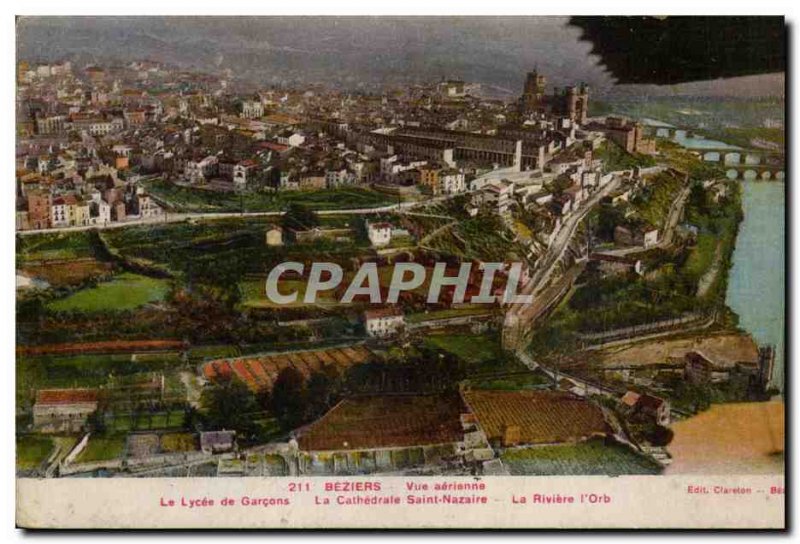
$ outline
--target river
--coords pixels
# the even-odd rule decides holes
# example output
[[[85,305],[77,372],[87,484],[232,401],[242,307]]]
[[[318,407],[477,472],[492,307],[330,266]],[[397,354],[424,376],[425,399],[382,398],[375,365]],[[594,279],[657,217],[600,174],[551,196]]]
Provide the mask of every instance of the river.
[[[736,243],[726,297],[726,304],[738,314],[740,327],[752,334],[758,343],[775,345],[777,351],[775,372],[772,385],[783,390],[784,381],[785,279],[785,185],[781,182],[742,181],[744,217]]]
[[[737,238],[726,296],[726,304],[738,314],[740,327],[751,334],[759,344],[770,344],[776,346],[776,364],[772,385],[783,391],[784,383],[785,281],[785,186],[783,182],[746,180],[742,181],[744,218]],[[696,136],[688,138],[685,131],[677,131],[672,140],[689,149],[699,150],[711,148],[720,149],[740,149],[729,144]],[[651,119],[643,119],[644,124],[657,127],[672,127],[667,123]]]

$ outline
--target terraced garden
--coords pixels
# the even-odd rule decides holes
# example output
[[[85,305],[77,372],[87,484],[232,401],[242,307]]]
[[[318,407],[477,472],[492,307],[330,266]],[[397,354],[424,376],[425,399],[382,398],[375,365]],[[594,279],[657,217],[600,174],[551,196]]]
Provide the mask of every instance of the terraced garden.
[[[294,203],[304,204],[318,210],[379,207],[397,203],[397,198],[370,189],[354,187],[305,191],[286,191],[278,193],[253,193],[242,195],[179,186],[160,180],[144,182],[148,191],[173,207],[175,211],[186,212],[254,212],[279,211]]]
[[[170,289],[167,281],[126,272],[114,276],[110,281],[103,282],[94,287],[85,288],[75,292],[64,298],[54,300],[47,303],[47,309],[56,312],[68,312],[72,311],[89,312],[132,310],[147,304],[162,301]]]
[[[606,444],[601,440],[595,439],[578,444],[543,446],[520,449],[507,450],[502,456],[502,461],[508,468],[512,475],[533,475],[537,476],[554,475],[600,475],[617,476],[629,474],[640,475],[659,474],[662,469],[657,463],[633,452],[624,446],[616,444]]]

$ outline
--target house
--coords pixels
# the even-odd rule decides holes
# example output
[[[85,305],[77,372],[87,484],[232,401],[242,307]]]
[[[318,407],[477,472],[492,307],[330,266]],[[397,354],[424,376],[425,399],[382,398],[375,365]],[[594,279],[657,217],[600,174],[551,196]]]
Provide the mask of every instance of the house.
[[[465,175],[464,173],[454,169],[449,169],[439,172],[438,178],[438,185],[439,187],[438,194],[446,194],[448,195],[462,193],[466,191],[466,186]]]
[[[98,196],[98,198],[94,199],[90,202],[90,223],[98,225],[107,225],[111,220],[111,206],[104,200]]]
[[[305,136],[299,132],[290,130],[285,130],[278,134],[277,138],[277,142],[282,145],[290,147],[298,147],[302,145],[305,141]]]
[[[627,391],[620,400],[623,412],[629,417],[636,419],[643,419],[662,426],[668,426],[670,422],[670,404],[668,400],[645,393],[641,394],[631,391]]]
[[[392,234],[392,226],[390,223],[386,222],[371,223],[367,220],[367,232],[369,240],[374,247],[382,247],[387,245],[391,242]]]
[[[150,218],[161,217],[163,214],[163,209],[149,194],[142,192],[135,194],[133,201],[133,207],[136,215],[138,215],[142,218]]]
[[[283,245],[283,230],[280,226],[274,225],[267,230],[265,240],[266,238],[266,245],[271,247]]]
[[[484,186],[476,196],[476,204],[480,206],[484,205],[488,205],[497,213],[502,215],[508,213],[513,202],[514,187],[514,183],[504,180],[498,180],[490,182]]]
[[[669,400],[647,394],[641,395],[637,404],[637,409],[641,414],[657,424],[663,426],[668,426],[670,422],[670,405]]]
[[[549,202],[549,206],[555,215],[563,217],[568,215],[573,209],[573,201],[568,194],[561,193],[552,197],[552,198]]]
[[[619,225],[615,227],[614,234],[614,240],[615,244],[627,246],[639,246],[648,249],[658,244],[659,234],[659,230],[651,225],[643,223],[637,225],[627,226]]]
[[[235,192],[242,192],[246,190],[248,183],[252,184],[256,175],[258,164],[252,160],[247,160],[236,163],[232,170],[232,178]]]
[[[33,422],[35,430],[45,433],[73,433],[83,431],[90,415],[96,411],[98,406],[98,391],[93,389],[44,389],[37,391],[35,403],[33,407]]]
[[[199,160],[193,160],[187,161],[185,169],[185,175],[188,180],[192,182],[202,182],[211,177],[217,173],[218,158],[212,155]]]
[[[325,174],[327,188],[336,188],[345,185],[349,185],[355,183],[356,179],[356,176],[345,168],[339,168],[341,169],[328,170]]]
[[[326,186],[326,179],[324,173],[314,172],[316,173],[308,173],[300,176],[298,184],[298,188],[302,190],[311,190],[324,189]]]
[[[636,258],[602,253],[592,253],[589,257],[590,265],[598,270],[605,275],[621,275],[633,272],[639,275],[643,274],[643,266],[641,260]]]
[[[441,169],[433,165],[426,165],[418,167],[419,175],[419,184],[428,188],[433,195],[438,195],[440,190],[439,176]]]
[[[68,194],[63,196],[56,197],[52,200],[50,221],[53,227],[60,227],[75,226],[78,203],[78,201],[75,195]]]
[[[215,431],[201,432],[200,439],[201,450],[207,454],[213,454],[229,452],[235,449],[235,431],[223,430],[219,431]]]
[[[684,376],[687,381],[697,384],[705,384],[724,381],[728,378],[729,374],[728,369],[717,368],[713,361],[703,353],[697,350],[692,350],[684,354]]]
[[[372,337],[383,338],[393,336],[401,332],[404,326],[404,315],[402,311],[395,307],[390,308],[384,308],[366,311],[364,314],[364,321],[367,334]]]
[[[264,109],[263,105],[260,101],[254,100],[246,100],[242,102],[242,108],[241,117],[248,119],[252,119],[262,117],[264,114]]]

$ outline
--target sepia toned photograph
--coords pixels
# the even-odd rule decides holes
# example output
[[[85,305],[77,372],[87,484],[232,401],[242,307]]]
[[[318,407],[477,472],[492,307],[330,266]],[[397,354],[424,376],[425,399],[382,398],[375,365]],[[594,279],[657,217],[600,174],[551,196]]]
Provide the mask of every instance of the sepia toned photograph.
[[[21,16],[16,18],[15,103],[15,368],[17,524],[28,528],[784,528],[786,311],[786,23],[781,16]]]

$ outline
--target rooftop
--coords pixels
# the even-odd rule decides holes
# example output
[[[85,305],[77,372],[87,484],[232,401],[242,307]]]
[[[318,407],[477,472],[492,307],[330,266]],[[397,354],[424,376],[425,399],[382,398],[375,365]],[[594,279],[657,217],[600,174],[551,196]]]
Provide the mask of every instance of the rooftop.
[[[96,403],[98,399],[98,394],[96,390],[92,389],[44,389],[36,391],[36,405],[62,405],[73,404]]]
[[[584,400],[567,393],[552,391],[507,391],[485,390],[465,390],[463,394],[464,400],[477,417],[488,439],[502,439],[505,429],[512,426],[518,427],[520,434],[519,442],[524,444],[551,443],[578,441],[594,435],[606,434],[607,427],[602,411],[596,406]]]
[[[460,417],[463,410],[460,400],[456,397],[444,397],[437,395],[384,395],[351,398],[344,400],[315,422],[300,430],[298,434],[298,444],[303,451],[328,451],[390,448],[451,443],[462,440],[463,432]]]

